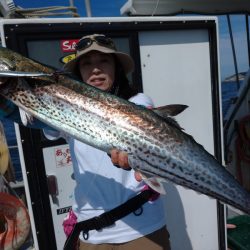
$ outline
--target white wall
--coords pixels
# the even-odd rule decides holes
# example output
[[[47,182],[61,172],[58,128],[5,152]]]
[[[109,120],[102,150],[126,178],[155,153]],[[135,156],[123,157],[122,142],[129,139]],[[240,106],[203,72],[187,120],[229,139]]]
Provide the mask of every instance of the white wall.
[[[141,32],[139,34],[140,49],[144,92],[151,96],[156,106],[160,106],[168,104],[185,104],[190,107],[177,117],[177,120],[187,133],[191,134],[197,142],[201,144],[211,153],[213,153],[214,144],[213,140],[212,107],[209,40],[207,30],[177,30],[173,31],[163,31]],[[215,250],[219,248],[218,243],[217,211],[216,200],[208,197],[172,184],[166,184],[167,194],[165,198],[168,230],[170,231],[172,248],[174,250]]]

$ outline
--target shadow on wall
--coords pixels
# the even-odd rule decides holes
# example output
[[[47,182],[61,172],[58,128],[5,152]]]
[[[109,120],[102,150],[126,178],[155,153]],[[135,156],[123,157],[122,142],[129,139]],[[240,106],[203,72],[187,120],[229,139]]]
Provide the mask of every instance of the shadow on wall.
[[[184,245],[185,246],[185,250],[191,250],[193,249],[186,229],[186,223],[184,211],[182,202],[178,191],[175,185],[168,183],[164,185],[167,191],[167,195],[163,198],[166,211],[166,218],[168,230],[170,233],[171,249],[174,250],[178,250],[183,249]],[[170,201],[171,199],[171,202],[167,202]]]

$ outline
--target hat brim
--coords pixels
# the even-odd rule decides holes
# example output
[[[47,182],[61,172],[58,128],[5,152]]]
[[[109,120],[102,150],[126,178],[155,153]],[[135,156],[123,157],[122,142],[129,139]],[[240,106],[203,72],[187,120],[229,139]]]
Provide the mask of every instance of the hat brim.
[[[99,45],[95,43],[93,43],[90,47],[84,50],[78,52],[75,58],[70,61],[64,65],[64,69],[73,73],[77,73],[78,69],[77,68],[78,61],[85,55],[91,51],[98,51],[104,53],[110,54],[114,54],[117,58],[121,64],[124,70],[125,74],[127,74],[133,71],[134,69],[134,62],[133,60],[128,54],[121,52],[116,51],[112,49],[107,48]]]

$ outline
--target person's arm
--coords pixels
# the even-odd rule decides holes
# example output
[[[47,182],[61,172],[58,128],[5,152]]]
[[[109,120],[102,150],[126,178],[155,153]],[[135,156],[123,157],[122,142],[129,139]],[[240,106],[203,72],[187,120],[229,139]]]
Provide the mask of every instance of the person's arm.
[[[54,129],[49,127],[49,126],[42,122],[34,118],[31,123],[25,124],[23,124],[20,114],[20,111],[18,107],[14,103],[7,99],[1,96],[0,99],[0,120],[3,119],[7,119],[12,121],[21,125],[24,125],[30,128],[39,129],[45,129],[54,130]]]
[[[3,97],[0,97],[0,119],[6,118],[15,121],[17,119],[17,115],[18,109],[16,105],[10,101]]]

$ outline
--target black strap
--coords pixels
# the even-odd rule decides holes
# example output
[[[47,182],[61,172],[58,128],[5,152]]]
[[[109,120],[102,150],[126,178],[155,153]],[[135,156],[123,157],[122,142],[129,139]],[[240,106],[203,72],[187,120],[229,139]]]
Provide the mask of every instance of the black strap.
[[[64,246],[64,250],[70,250],[75,249],[79,236],[80,233],[83,232],[83,236],[86,240],[88,237],[88,232],[91,230],[99,230],[105,227],[111,226],[112,225],[118,220],[139,209],[143,204],[147,202],[154,192],[155,191],[148,189],[150,190],[145,190],[136,196],[130,199],[124,203],[117,207],[111,210],[100,215],[84,221],[75,224],[75,225],[71,233],[67,239]]]

